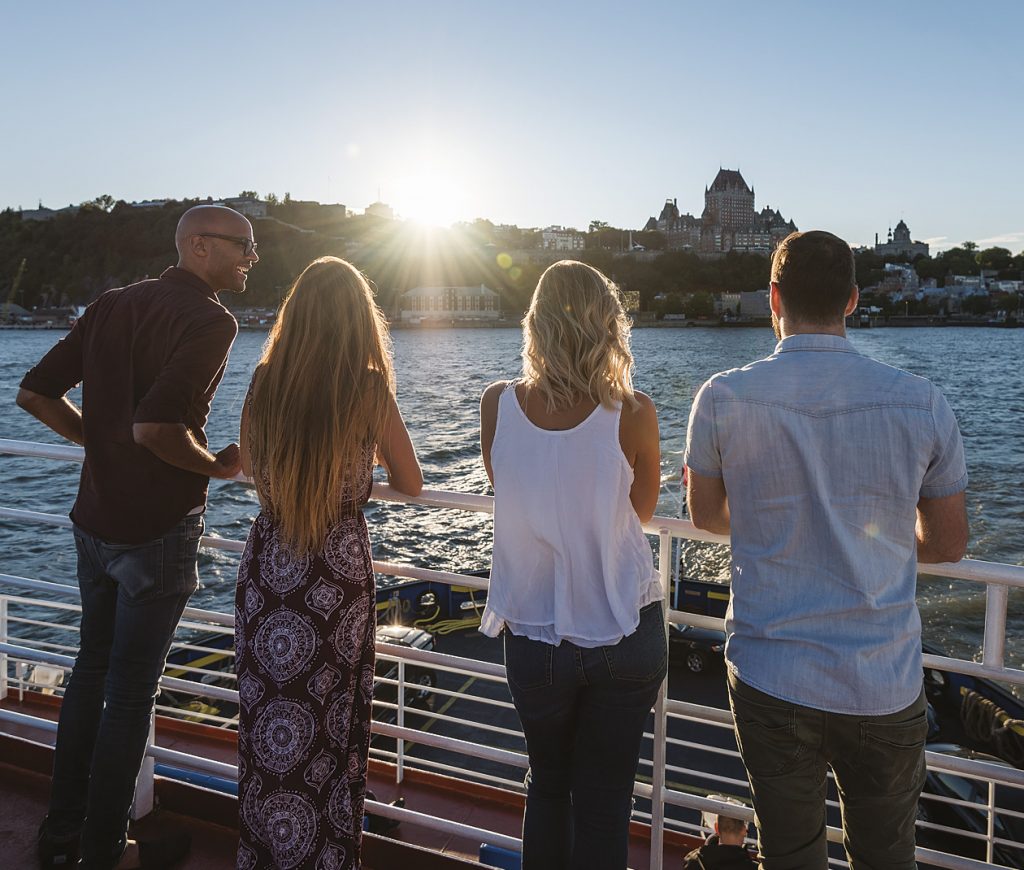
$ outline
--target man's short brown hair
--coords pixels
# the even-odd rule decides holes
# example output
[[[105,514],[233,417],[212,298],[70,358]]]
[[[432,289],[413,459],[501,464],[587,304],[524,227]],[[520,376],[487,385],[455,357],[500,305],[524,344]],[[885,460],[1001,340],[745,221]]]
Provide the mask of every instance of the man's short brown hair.
[[[787,317],[799,323],[824,324],[842,320],[855,282],[855,266],[852,251],[846,242],[829,232],[817,230],[789,234],[778,246],[772,258],[771,281],[777,283]]]
[[[734,836],[743,834],[745,835],[748,823],[744,820],[722,815],[719,815],[717,821],[719,835]]]

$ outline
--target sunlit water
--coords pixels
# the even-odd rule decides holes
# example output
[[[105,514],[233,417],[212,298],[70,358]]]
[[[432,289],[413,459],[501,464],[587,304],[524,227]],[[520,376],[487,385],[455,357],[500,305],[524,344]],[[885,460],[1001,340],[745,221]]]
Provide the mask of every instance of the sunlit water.
[[[1024,330],[944,328],[863,330],[850,334],[855,345],[875,358],[930,378],[944,391],[956,412],[964,436],[970,479],[968,502],[972,530],[969,557],[1024,565],[1024,495],[1021,491],[1022,449]],[[518,374],[521,332],[511,329],[395,331],[394,342],[400,405],[420,457],[427,487],[484,493],[488,485],[478,451],[478,399],[490,381]],[[775,341],[768,329],[691,329],[639,329],[634,332],[637,387],[652,396],[659,410],[665,483],[658,512],[671,516],[679,514],[679,465],[691,400],[702,382],[712,374],[770,353]],[[490,518],[483,515],[381,503],[368,505],[367,514],[376,558],[450,570],[486,569],[490,553]],[[977,584],[921,578],[919,601],[928,639],[956,654],[977,657],[982,635],[984,593]],[[74,582],[74,550],[67,532],[3,521],[0,525],[0,572],[66,583]],[[78,479],[78,465],[0,456],[1,505],[66,515],[73,501]],[[0,437],[49,442],[60,440],[14,406],[14,395],[22,374],[62,335],[58,332],[1,330],[0,335]],[[244,331],[237,340],[207,428],[214,449],[237,437],[240,405],[265,336]],[[214,481],[206,525],[210,533],[242,540],[258,508],[253,492],[245,486]],[[195,606],[226,610],[233,597],[237,557],[217,550],[201,555],[202,588],[192,599]],[[688,577],[726,578],[728,557],[725,547],[689,544],[684,547],[683,568]],[[1024,596],[1011,592],[1007,631],[1010,665],[1024,666]]]

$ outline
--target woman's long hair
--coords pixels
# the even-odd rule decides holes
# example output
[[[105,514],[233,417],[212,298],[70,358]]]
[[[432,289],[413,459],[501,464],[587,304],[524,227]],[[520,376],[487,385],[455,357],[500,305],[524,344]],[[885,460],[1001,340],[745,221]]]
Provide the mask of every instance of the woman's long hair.
[[[553,264],[541,275],[523,324],[524,338],[522,354],[524,381],[544,397],[549,411],[567,408],[586,398],[608,407],[625,400],[632,408],[637,405],[632,386],[633,358],[629,347],[630,328],[617,287],[597,269],[578,261],[564,260]]]
[[[372,449],[381,436],[394,383],[387,326],[366,279],[352,264],[334,257],[322,257],[312,262],[297,279],[282,304],[263,351],[249,412],[249,440],[254,474],[262,503],[270,508],[283,540],[301,553],[320,549],[332,524],[353,508],[350,500],[359,494],[351,491],[360,473],[359,462],[368,448]]]

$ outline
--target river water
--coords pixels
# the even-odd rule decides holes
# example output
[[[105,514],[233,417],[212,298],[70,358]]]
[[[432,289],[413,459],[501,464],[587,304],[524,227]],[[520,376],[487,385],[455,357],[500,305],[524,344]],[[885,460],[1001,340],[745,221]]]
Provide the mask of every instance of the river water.
[[[1024,417],[1024,330],[949,328],[859,330],[849,336],[860,350],[884,362],[930,378],[943,390],[955,411],[963,433],[969,472],[968,509],[971,523],[970,558],[1024,565],[1024,494],[1021,483],[1024,454],[1020,420]],[[393,335],[400,405],[420,457],[427,487],[482,493],[488,488],[478,449],[478,399],[483,388],[494,379],[514,377],[519,371],[519,329],[400,330]],[[679,467],[691,401],[703,381],[714,373],[771,353],[775,340],[769,329],[689,329],[635,329],[636,386],[655,400],[661,425],[663,490],[658,513],[679,516]],[[367,514],[376,558],[456,571],[487,568],[490,551],[490,517],[476,514],[380,503],[368,505]],[[967,582],[921,578],[918,596],[927,639],[956,655],[979,656],[984,608],[983,587]],[[0,341],[0,437],[60,444],[61,440],[15,407],[14,398],[20,378],[62,334],[55,331],[1,330]],[[0,456],[0,505],[66,515],[75,497],[79,465]],[[0,521],[0,572],[66,583],[74,582],[74,548],[67,532]],[[214,450],[237,438],[239,409],[266,334],[242,331],[235,343],[225,377],[216,397],[207,431]],[[243,485],[213,481],[206,527],[209,533],[242,540],[258,508],[253,491]],[[200,571],[204,587],[191,600],[195,606],[227,610],[233,597],[237,556],[219,551],[202,553]],[[682,565],[687,576],[714,580],[728,577],[728,552],[723,546],[685,544]],[[1008,666],[1024,667],[1024,594],[1011,593],[1007,628]]]

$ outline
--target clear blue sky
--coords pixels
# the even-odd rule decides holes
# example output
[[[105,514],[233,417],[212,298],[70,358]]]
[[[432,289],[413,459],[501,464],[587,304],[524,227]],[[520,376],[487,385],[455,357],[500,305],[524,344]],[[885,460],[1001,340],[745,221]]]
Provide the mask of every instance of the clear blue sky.
[[[804,229],[827,227],[855,243],[868,243],[903,217],[914,235],[940,249],[967,240],[1024,250],[1024,2],[882,2],[582,3],[538,2],[240,3],[0,2],[0,67],[4,81],[0,120],[0,207],[64,206],[108,193],[119,199],[233,195],[246,188],[363,208],[380,195],[403,215],[441,222],[482,217],[523,226],[568,225],[584,229],[592,219],[638,228],[672,196],[682,210],[700,214],[704,189],[720,167],[739,168],[756,193],[757,208],[770,204]]]

